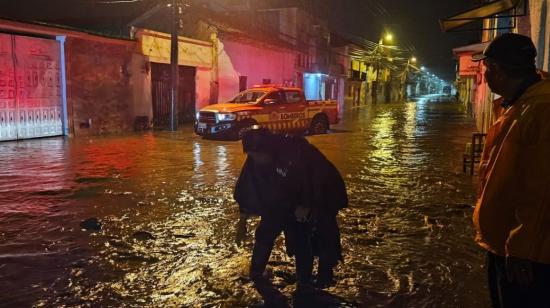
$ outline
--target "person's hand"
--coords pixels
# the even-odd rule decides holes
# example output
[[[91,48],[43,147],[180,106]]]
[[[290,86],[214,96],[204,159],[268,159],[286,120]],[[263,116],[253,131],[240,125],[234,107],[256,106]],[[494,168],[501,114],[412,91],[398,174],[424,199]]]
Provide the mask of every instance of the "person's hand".
[[[235,243],[240,247],[245,239],[246,239],[247,231],[247,222],[245,217],[245,219],[241,218],[237,224],[236,227]]]
[[[309,218],[310,210],[309,208],[301,207],[303,206],[298,206],[295,211],[295,216],[298,222],[307,222]]]
[[[522,285],[530,285],[533,281],[533,271],[532,266],[530,261],[510,256],[506,257],[506,270],[509,282],[516,282]]]

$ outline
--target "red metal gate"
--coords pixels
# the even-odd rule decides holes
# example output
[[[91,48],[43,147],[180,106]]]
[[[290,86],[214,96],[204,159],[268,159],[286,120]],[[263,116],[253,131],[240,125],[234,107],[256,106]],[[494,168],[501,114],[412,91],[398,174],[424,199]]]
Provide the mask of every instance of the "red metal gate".
[[[164,64],[152,63],[151,69],[152,81],[153,113],[153,121],[154,127],[163,129],[169,127],[170,111],[170,65]],[[194,121],[195,117],[195,79],[196,71],[195,67],[179,66],[179,73],[177,110],[177,124]]]
[[[0,141],[62,135],[62,107],[60,69],[60,48],[59,41],[4,34],[0,34]]]

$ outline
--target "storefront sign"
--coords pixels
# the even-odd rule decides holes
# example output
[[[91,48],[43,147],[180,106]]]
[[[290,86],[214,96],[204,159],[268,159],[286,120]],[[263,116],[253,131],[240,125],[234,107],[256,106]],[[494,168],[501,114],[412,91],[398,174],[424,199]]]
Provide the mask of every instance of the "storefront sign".
[[[180,37],[178,47],[178,59],[179,65],[208,68],[212,68],[212,48],[211,43]],[[140,41],[141,51],[144,55],[148,56],[151,62],[170,64],[170,54],[171,44],[169,35],[163,33],[151,32],[148,31],[141,34]]]

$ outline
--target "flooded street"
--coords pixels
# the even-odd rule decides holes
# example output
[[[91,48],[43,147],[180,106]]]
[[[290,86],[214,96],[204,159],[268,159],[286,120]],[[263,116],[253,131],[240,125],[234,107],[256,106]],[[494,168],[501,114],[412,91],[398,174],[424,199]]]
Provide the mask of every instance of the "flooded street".
[[[263,300],[246,277],[253,237],[251,230],[246,246],[238,248],[233,241],[238,209],[232,198],[233,188],[245,158],[239,142],[201,140],[188,127],[176,133],[151,132],[140,135],[86,139],[45,139],[0,143],[0,306],[84,306],[146,307],[181,306],[231,307],[262,306]],[[349,111],[332,134],[308,137],[339,169],[347,183],[350,205],[339,216],[345,260],[336,270],[338,284],[319,296],[317,306],[352,307],[488,307],[483,252],[474,244],[471,223],[476,184],[470,176],[462,174],[462,153],[474,130],[474,124],[457,103],[434,102],[424,99],[417,102],[371,105]],[[292,306],[305,306],[294,297],[293,260],[285,256],[281,239],[271,257],[270,270],[273,283]],[[102,224],[100,232],[81,230],[80,221],[96,217]]]

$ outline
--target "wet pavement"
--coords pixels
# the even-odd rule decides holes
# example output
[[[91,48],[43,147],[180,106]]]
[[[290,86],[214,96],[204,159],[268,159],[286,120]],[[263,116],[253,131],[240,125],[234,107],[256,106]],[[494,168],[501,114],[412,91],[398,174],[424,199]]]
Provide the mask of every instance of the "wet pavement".
[[[66,140],[59,138],[0,143],[0,306],[101,306],[134,307],[191,306],[220,307],[263,306],[264,300],[246,277],[253,233],[243,248],[237,248],[233,241],[237,207],[232,199],[232,189],[245,158],[238,142],[201,140],[185,128],[175,133],[158,132],[118,137]],[[276,299],[291,306],[376,307],[487,307],[488,303],[482,253],[472,241],[471,213],[475,195],[475,181],[462,173],[462,152],[475,127],[459,104],[434,98],[431,103],[428,99],[398,104],[382,104],[354,109],[346,113],[343,122],[331,134],[309,137],[337,166],[346,180],[351,205],[339,214],[345,262],[337,268],[337,286],[308,296],[295,294],[293,261],[284,254],[281,240],[271,257],[270,274],[275,288],[261,291],[268,301]],[[96,217],[102,225],[99,231],[81,229],[81,220]]]

